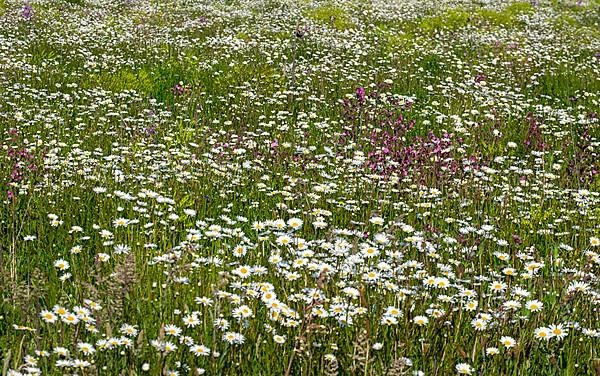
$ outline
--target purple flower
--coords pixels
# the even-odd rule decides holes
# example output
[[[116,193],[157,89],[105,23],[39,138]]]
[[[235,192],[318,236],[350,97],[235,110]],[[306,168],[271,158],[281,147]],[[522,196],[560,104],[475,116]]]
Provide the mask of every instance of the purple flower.
[[[32,6],[28,3],[25,3],[22,9],[22,16],[24,20],[29,21],[33,18],[33,10]]]
[[[151,136],[149,135],[153,135],[157,133],[157,130],[155,125],[151,125],[147,127],[146,126],[145,131],[146,135]]]
[[[189,84],[185,85],[184,84],[183,82],[180,82],[176,84],[171,90],[175,96],[181,96],[189,93],[190,89],[190,85]]]
[[[365,89],[362,87],[360,87],[356,89],[356,95],[358,99],[361,103],[363,103],[365,99]]]

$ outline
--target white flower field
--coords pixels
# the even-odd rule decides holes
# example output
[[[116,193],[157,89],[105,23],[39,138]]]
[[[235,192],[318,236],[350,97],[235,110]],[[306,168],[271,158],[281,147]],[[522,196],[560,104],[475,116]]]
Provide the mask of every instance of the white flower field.
[[[600,375],[600,1],[371,0],[0,0],[0,375],[300,375],[433,375]]]

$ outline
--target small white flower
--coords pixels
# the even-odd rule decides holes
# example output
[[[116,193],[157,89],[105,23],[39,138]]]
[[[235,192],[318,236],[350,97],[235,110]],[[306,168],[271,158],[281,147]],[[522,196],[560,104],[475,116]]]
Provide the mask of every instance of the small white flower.
[[[427,325],[429,321],[427,317],[423,316],[416,316],[413,318],[413,322],[417,325],[419,326],[423,326]]]
[[[458,363],[455,368],[458,374],[462,374],[471,375],[474,371],[473,366],[472,368],[469,364],[463,363]]]
[[[70,266],[68,262],[65,260],[61,259],[54,261],[54,267],[62,271],[67,270],[68,270]]]

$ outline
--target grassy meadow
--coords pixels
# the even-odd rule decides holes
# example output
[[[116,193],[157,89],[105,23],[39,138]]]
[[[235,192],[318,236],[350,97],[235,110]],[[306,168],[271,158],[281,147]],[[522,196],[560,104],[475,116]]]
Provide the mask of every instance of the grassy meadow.
[[[600,1],[371,0],[0,0],[0,375],[266,375],[299,376],[600,375]]]

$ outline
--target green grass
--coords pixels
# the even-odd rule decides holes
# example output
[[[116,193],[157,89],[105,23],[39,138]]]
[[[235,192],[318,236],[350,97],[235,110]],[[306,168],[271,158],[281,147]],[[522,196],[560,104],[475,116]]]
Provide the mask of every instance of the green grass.
[[[155,86],[159,80],[153,80],[150,75],[150,73],[145,70],[141,70],[138,72],[134,72],[125,70],[114,73],[106,73],[100,74],[96,77],[92,78],[92,82],[96,82],[95,86],[99,86],[111,91],[118,92],[129,90],[134,90],[141,93],[147,94],[155,92]]]
[[[324,5],[308,9],[303,14],[308,18],[323,24],[329,25],[338,30],[345,30],[354,27],[352,21],[347,13],[341,8],[331,5]]]
[[[453,9],[449,9],[439,15],[426,17],[421,22],[419,26],[425,33],[430,33],[437,30],[446,29],[453,31],[464,28],[466,26],[470,23],[470,14],[467,10]]]
[[[477,26],[484,26],[505,27],[514,26],[518,21],[517,16],[524,14],[531,14],[534,10],[531,4],[526,2],[516,2],[499,11],[485,8],[477,9],[464,9],[458,8],[448,9],[438,15],[429,16],[422,19],[419,25],[420,29],[427,34],[437,30],[446,29],[452,31],[456,31],[465,27],[470,24]]]

